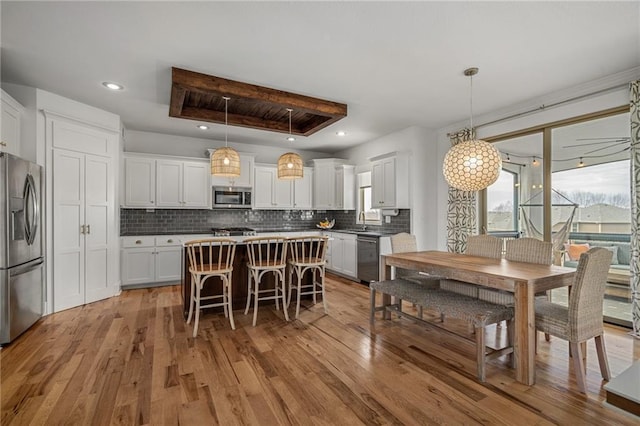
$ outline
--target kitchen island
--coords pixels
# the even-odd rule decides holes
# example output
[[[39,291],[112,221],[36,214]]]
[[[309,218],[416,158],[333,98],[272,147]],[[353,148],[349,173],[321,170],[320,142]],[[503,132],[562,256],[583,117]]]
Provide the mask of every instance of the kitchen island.
[[[243,243],[244,240],[252,237],[242,236],[221,237],[232,239],[237,242],[233,265],[232,284],[232,302],[233,310],[241,310],[245,309],[248,292],[248,275],[247,264],[248,258],[246,246]],[[188,316],[191,288],[191,275],[188,269],[188,257],[186,248],[183,248],[182,261],[181,291],[183,300],[183,314],[185,318]],[[262,237],[274,236],[293,237],[313,235],[321,235],[320,231],[305,231],[277,232],[273,232],[260,232],[255,236]],[[211,277],[203,289],[202,294],[204,296],[222,293],[221,286],[222,284],[220,278],[215,277]],[[260,285],[261,289],[273,289],[275,286],[274,274],[266,274],[262,279]],[[310,280],[312,276],[308,275],[304,280]],[[274,304],[274,301],[261,302],[261,304],[270,302]],[[213,238],[210,235],[205,238]],[[221,311],[221,308],[216,308]]]

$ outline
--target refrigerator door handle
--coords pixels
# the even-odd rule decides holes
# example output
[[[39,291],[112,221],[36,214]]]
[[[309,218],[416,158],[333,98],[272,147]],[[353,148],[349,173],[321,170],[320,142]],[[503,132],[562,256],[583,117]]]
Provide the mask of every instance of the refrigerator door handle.
[[[28,245],[32,245],[35,240],[38,226],[39,216],[39,203],[37,199],[35,183],[32,175],[28,174],[25,181],[24,196],[25,202],[25,208],[23,209],[26,239]]]
[[[31,262],[27,264],[18,266],[11,268],[11,276],[15,276],[23,274],[39,268],[43,265],[44,261],[45,260],[41,258],[36,262]]]

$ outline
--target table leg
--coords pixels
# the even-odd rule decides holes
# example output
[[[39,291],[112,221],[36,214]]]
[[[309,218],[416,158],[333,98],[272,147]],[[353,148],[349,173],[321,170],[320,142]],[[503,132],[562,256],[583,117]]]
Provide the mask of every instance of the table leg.
[[[380,267],[379,275],[381,280],[388,280],[392,279],[391,276],[391,266],[387,265],[386,260],[386,256],[381,256]],[[382,292],[382,305],[386,306],[391,304],[391,296]],[[391,319],[391,313],[385,309],[383,312],[383,319],[387,320]]]
[[[516,380],[527,385],[533,385],[535,382],[535,323],[534,296],[533,287],[524,282],[520,282],[515,284],[515,328],[514,351],[516,367]]]

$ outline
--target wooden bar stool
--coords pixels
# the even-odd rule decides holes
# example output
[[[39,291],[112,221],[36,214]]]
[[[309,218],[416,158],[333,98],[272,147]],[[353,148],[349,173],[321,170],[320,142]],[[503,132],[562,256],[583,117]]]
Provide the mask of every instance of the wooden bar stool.
[[[258,301],[263,300],[275,300],[276,307],[279,311],[279,299],[281,299],[286,321],[289,321],[288,313],[286,307],[286,299],[285,276],[287,249],[288,243],[286,238],[282,237],[257,237],[244,240],[247,250],[249,260],[247,264],[248,270],[248,284],[247,301],[245,311],[245,315],[248,313],[252,297],[254,301],[253,318],[253,327],[257,322]],[[259,286],[263,276],[269,272],[273,273],[275,280],[275,285],[273,289],[260,289]]]
[[[324,236],[302,236],[288,239],[291,256],[289,260],[289,290],[287,302],[287,309],[291,300],[291,295],[294,289],[297,293],[296,312],[295,316],[296,320],[299,316],[301,295],[313,295],[313,304],[317,303],[317,294],[321,294],[325,313],[327,313],[327,306],[324,281],[325,275],[326,253],[328,241],[328,237]],[[311,271],[312,279],[311,284],[302,285],[302,279],[307,271]],[[293,275],[295,274],[297,278],[297,284],[293,286]]]
[[[192,277],[191,296],[190,305],[187,323],[190,323],[195,308],[195,320],[193,332],[193,337],[197,336],[201,308],[223,307],[225,316],[229,318],[231,328],[235,330],[232,308],[232,275],[236,244],[234,240],[222,238],[212,238],[189,241],[184,244],[188,251],[189,269]],[[201,293],[206,280],[212,277],[219,277],[222,282],[222,294],[202,297]],[[223,300],[203,305],[202,300]]]

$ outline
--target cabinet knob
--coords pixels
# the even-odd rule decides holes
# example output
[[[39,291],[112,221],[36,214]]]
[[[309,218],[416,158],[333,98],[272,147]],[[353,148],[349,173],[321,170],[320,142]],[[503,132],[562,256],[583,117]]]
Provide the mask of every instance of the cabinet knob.
[[[7,143],[5,142],[0,142],[0,146],[6,147],[7,145]]]
[[[136,239],[135,244],[140,245],[138,244],[142,244],[142,241],[141,240],[137,240]]]
[[[149,202],[152,204],[155,202],[152,200]]]
[[[173,243],[173,240],[172,239],[168,239],[167,242],[169,243]]]

